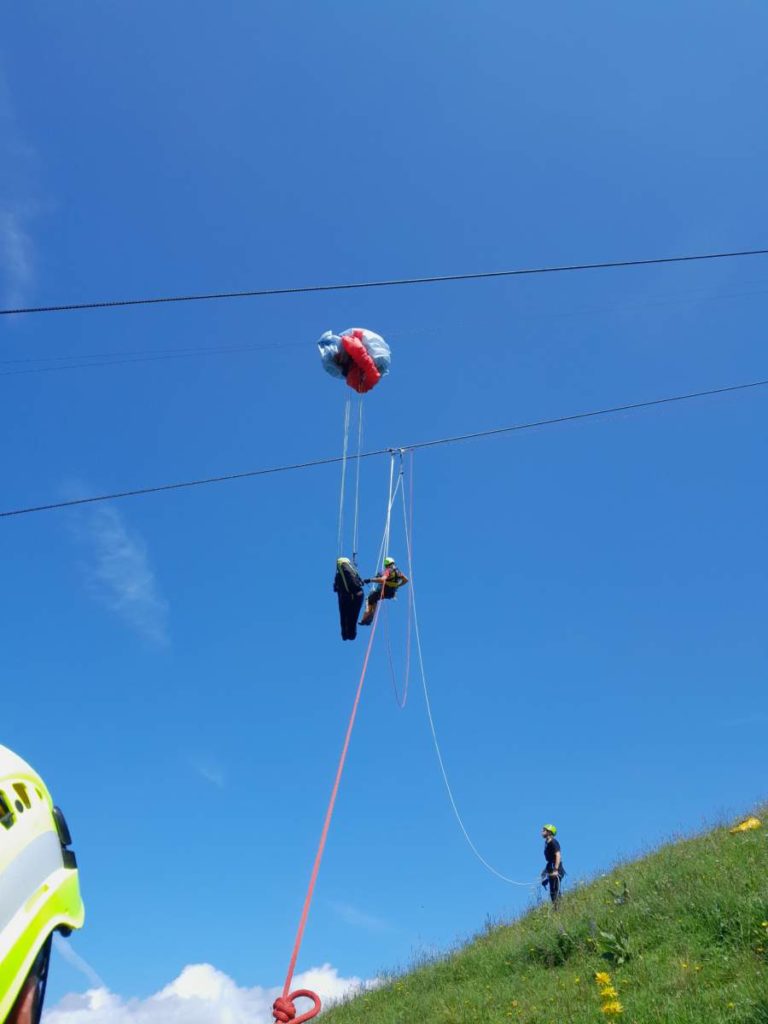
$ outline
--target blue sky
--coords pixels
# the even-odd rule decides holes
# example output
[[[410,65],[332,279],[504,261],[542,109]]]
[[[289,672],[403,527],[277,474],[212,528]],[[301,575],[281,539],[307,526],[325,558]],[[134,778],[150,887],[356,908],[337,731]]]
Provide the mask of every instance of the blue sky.
[[[0,43],[0,283],[3,306],[267,287],[766,247],[765,8],[758,3],[650,3],[636,9],[600,1],[535,8],[501,2],[352,4],[77,3],[13,10]],[[154,1021],[152,996],[201,963],[261,1021],[255,987],[281,985],[364,648],[340,643],[332,591],[339,471],[332,467],[3,521],[3,740],[41,770],[69,817],[79,855],[89,920],[71,946],[103,979],[115,1015],[75,999],[51,1020]],[[765,393],[754,391],[427,451],[415,456],[415,587],[435,720],[458,803],[482,854],[513,878],[537,876],[542,820],[558,822],[571,880],[751,804],[765,795],[762,741],[766,727]],[[345,388],[323,374],[313,344],[323,331],[359,324],[384,333],[393,348],[392,373],[366,401],[366,448],[384,447],[765,377],[766,258],[374,291],[3,318],[4,508],[339,454]],[[384,645],[376,648],[298,970],[330,964],[340,979],[371,978],[521,910],[529,897],[486,874],[462,840],[443,791],[416,677],[405,712],[395,707]],[[387,460],[369,459],[362,468],[363,571],[372,573],[386,505]],[[172,354],[175,349],[231,350],[96,368],[71,368],[97,354]],[[60,956],[50,984],[51,1005],[91,983]],[[390,615],[396,659],[403,656],[406,603]]]

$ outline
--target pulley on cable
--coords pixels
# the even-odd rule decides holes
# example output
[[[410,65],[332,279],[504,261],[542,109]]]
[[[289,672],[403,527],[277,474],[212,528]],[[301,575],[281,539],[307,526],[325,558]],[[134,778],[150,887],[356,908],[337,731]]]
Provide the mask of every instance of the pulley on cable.
[[[342,640],[355,640],[357,633],[358,618],[364,597],[363,583],[357,568],[359,525],[360,467],[363,435],[363,395],[372,389],[389,372],[391,357],[389,345],[379,334],[363,328],[352,328],[336,335],[328,331],[319,339],[318,347],[324,369],[332,376],[346,381],[347,385],[358,393],[357,410],[357,449],[355,459],[355,485],[353,503],[353,522],[351,542],[351,559],[344,554],[347,550],[344,523],[346,507],[346,477],[352,416],[350,396],[345,400],[341,482],[338,517],[336,573],[333,588],[338,598]]]

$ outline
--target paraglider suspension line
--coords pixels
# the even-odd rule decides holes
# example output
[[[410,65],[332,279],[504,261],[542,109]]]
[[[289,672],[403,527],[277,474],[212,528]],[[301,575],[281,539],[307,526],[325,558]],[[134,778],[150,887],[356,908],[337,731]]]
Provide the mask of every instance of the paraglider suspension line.
[[[358,436],[357,443],[354,511],[353,542],[352,561],[356,567],[357,561],[359,534],[358,530],[359,518],[359,496],[361,459],[363,432],[363,400],[362,396],[358,396]]]
[[[351,403],[351,398],[347,398],[345,403],[344,422],[341,480],[338,519],[337,542],[337,557],[341,557],[343,553],[343,532],[345,488],[349,434]]]

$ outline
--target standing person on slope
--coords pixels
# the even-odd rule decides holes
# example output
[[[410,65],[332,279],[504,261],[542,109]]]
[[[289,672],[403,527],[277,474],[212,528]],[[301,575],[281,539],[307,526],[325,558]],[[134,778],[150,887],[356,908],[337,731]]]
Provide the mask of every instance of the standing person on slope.
[[[542,885],[549,887],[551,902],[556,905],[560,897],[560,890],[561,882],[566,873],[563,866],[560,843],[555,837],[558,829],[552,824],[545,824],[542,828],[542,837],[545,841],[544,852],[546,864],[542,872]]]
[[[408,579],[397,567],[394,559],[390,557],[384,557],[384,570],[379,576],[369,579],[365,579],[363,583],[373,583],[378,584],[368,595],[365,613],[360,621],[360,625],[371,625],[377,603],[383,598],[388,600],[395,598],[398,589],[408,583]]]
[[[339,610],[342,640],[355,640],[357,633],[357,617],[362,607],[364,596],[363,582],[354,564],[347,557],[339,557],[337,561],[337,568],[333,586],[333,590],[337,593]]]

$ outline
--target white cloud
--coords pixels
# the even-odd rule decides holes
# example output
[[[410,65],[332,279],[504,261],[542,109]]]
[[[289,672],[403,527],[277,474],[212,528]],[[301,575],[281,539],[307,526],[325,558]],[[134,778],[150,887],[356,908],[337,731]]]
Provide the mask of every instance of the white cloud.
[[[3,284],[3,302],[10,308],[16,308],[23,304],[33,280],[33,249],[31,239],[25,228],[23,214],[18,210],[5,208],[0,210],[0,268]]]
[[[224,771],[219,764],[212,760],[208,759],[200,759],[192,762],[192,766],[195,770],[203,779],[219,789],[223,789],[226,783],[226,776]]]
[[[328,901],[331,910],[348,925],[374,932],[390,931],[393,925],[383,919],[371,915],[349,904],[335,901]]]
[[[272,1004],[281,993],[281,988],[240,987],[229,977],[209,964],[187,965],[173,982],[146,999],[124,999],[103,988],[92,989],[81,995],[68,995],[43,1015],[43,1024],[269,1024],[273,1021]],[[375,986],[376,981],[367,982],[355,977],[343,979],[329,963],[295,976],[293,989],[310,988],[319,994],[325,1007],[356,991]],[[297,1001],[297,1011],[299,1015],[311,1007],[310,1001]]]
[[[23,142],[16,126],[10,90],[0,66],[0,300],[6,307],[18,307],[25,303],[34,280],[34,247],[27,227],[37,206],[30,184],[35,178],[36,159],[34,154]]]
[[[90,550],[91,557],[85,567],[87,581],[93,596],[114,612],[145,639],[162,646],[168,644],[168,604],[161,595],[149,559],[145,543],[137,532],[128,528],[121,514],[113,506],[104,506],[88,513],[86,518],[80,519],[78,534]]]
[[[56,950],[68,963],[83,974],[94,988],[106,988],[105,984],[98,974],[85,959],[78,954],[72,947],[71,943],[62,938],[55,933],[53,943]]]

